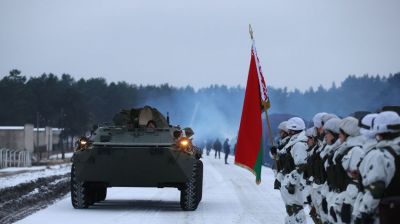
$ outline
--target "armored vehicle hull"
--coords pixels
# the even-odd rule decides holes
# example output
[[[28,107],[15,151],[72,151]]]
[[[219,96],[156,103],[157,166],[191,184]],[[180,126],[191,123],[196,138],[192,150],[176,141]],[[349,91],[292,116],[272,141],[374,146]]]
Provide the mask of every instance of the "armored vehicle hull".
[[[159,147],[161,146],[147,147],[96,146],[95,148],[75,153],[73,160],[76,169],[80,170],[76,176],[77,181],[94,182],[101,182],[110,187],[177,187],[186,182],[191,177],[193,164],[197,161],[190,155],[179,150],[174,149],[170,147]]]

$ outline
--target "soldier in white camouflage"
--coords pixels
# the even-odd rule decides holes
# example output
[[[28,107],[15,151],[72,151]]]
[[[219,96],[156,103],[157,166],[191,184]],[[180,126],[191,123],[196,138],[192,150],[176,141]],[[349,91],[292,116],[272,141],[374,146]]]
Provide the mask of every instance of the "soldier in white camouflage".
[[[354,217],[354,223],[360,224],[375,223],[379,223],[383,224],[390,223],[395,223],[400,213],[400,126],[400,117],[397,113],[390,111],[378,113],[374,121],[373,130],[378,141],[376,145],[368,151],[359,165],[359,181],[361,190],[363,193],[359,204],[353,213]]]
[[[289,141],[282,150],[286,152],[283,162],[283,167],[282,172],[285,176],[282,182],[281,193],[283,199],[286,206],[286,210],[288,215],[285,220],[285,223],[306,223],[306,217],[304,212],[305,190],[306,181],[303,176],[306,169],[307,157],[307,138],[305,135],[305,123],[300,117],[293,117],[287,121],[287,128],[289,131],[290,139]]]

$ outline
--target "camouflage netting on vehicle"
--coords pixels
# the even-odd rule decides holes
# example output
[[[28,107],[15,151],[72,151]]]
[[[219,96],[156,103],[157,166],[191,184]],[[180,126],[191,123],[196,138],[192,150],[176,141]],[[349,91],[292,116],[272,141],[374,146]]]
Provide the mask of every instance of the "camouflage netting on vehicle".
[[[144,106],[146,107],[140,108],[124,109],[122,110],[114,116],[113,121],[115,125],[120,126],[130,126],[134,128],[146,127],[149,122],[152,121],[154,122],[157,128],[168,128],[169,126],[165,117],[155,108],[153,108],[149,106]]]

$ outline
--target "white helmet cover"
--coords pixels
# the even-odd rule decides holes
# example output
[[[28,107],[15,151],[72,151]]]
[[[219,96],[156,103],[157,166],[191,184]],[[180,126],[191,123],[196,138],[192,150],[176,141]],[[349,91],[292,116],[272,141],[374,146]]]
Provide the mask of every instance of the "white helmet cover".
[[[332,118],[328,120],[324,125],[324,130],[327,130],[337,134],[339,134],[340,130],[340,125],[341,119],[337,118]]]
[[[340,127],[347,135],[352,136],[359,136],[360,134],[360,128],[358,127],[358,123],[359,123],[357,119],[353,117],[349,116],[341,120],[339,128]]]
[[[364,136],[369,137],[367,138],[372,138],[375,134],[373,130],[373,127],[374,121],[378,114],[374,113],[370,113],[372,114],[368,114],[362,118],[359,124],[360,128],[360,133]]]
[[[306,133],[305,131],[306,136],[310,138],[315,137],[317,136],[316,129],[313,127],[306,129]]]
[[[286,121],[281,122],[278,126],[278,129],[283,131],[288,132],[287,123],[289,122]]]
[[[290,130],[296,130],[294,131],[304,130],[305,128],[305,123],[302,118],[297,117],[293,117],[289,119],[287,125],[287,129]]]
[[[322,125],[323,125],[329,120],[333,118],[337,118],[339,117],[334,114],[324,114],[321,118]]]
[[[313,118],[313,121],[314,127],[318,128],[322,127],[322,119],[321,119],[323,115],[328,114],[325,112],[322,112],[315,114]]]
[[[393,133],[400,132],[400,117],[396,112],[390,111],[386,111],[378,114],[374,121],[373,131],[377,134],[384,133]]]

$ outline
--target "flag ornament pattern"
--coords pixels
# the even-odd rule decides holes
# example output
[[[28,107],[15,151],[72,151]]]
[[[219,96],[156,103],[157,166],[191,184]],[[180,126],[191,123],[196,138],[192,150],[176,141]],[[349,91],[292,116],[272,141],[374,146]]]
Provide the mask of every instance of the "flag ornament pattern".
[[[252,172],[256,177],[256,182],[258,185],[261,181],[261,171],[263,155],[262,120],[261,116],[264,109],[268,109],[270,105],[266,84],[262,72],[253,39],[249,72],[248,76],[242,113],[236,148],[235,155],[235,164],[245,168]]]
[[[260,87],[261,94],[261,98],[262,102],[266,103],[267,107],[266,109],[269,109],[270,105],[266,83],[264,78],[261,66],[261,64],[258,57],[255,45],[255,42],[253,38],[252,49],[252,54],[254,54],[256,60],[256,64],[258,75]]]

